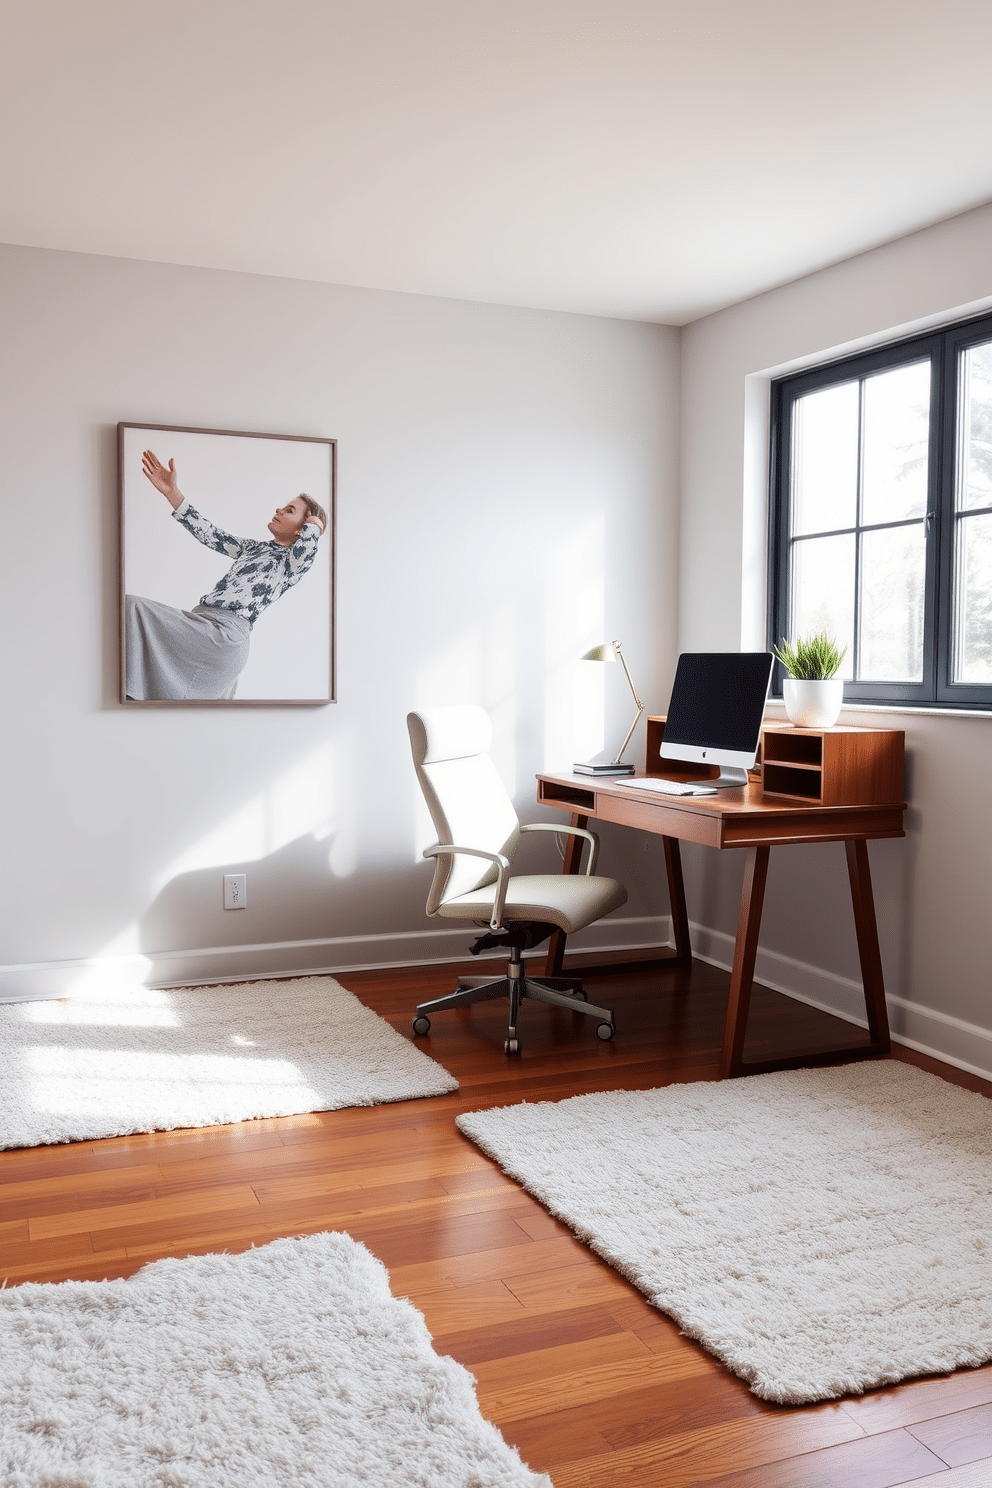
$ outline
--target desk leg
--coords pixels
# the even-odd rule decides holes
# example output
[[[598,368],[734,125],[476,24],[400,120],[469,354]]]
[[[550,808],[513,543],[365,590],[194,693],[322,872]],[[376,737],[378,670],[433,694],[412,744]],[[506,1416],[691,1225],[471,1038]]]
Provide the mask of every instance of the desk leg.
[[[668,882],[675,951],[674,963],[688,965],[691,961],[691,945],[679,840],[667,836],[663,838]]]
[[[870,1037],[870,1043],[831,1049],[816,1053],[743,1063],[743,1054],[769,854],[768,846],[748,849],[737,932],[734,961],[720,1069],[720,1078],[810,1065],[877,1057],[889,1053],[891,1046],[866,840],[848,839],[845,844]]]
[[[557,978],[563,975],[563,960],[567,938],[565,930],[556,929],[550,937],[543,976],[547,978]],[[562,871],[566,874],[578,874],[585,839],[570,835],[566,839],[566,845]],[[585,815],[573,814],[571,818],[571,826],[585,830],[589,819]]]
[[[723,1047],[720,1064],[720,1078],[741,1074],[749,1008],[769,857],[769,846],[759,846],[748,849],[736,937],[734,959]]]
[[[877,1053],[889,1053],[891,1047],[870,871],[867,841],[855,839],[845,843],[862,977],[871,1044]]]

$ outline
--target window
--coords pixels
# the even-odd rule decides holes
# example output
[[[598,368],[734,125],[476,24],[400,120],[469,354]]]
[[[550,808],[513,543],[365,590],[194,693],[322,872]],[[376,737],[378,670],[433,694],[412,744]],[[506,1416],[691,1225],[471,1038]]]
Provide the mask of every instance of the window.
[[[772,386],[771,641],[825,629],[848,649],[842,670],[847,701],[992,708],[992,317],[982,318],[783,378]]]

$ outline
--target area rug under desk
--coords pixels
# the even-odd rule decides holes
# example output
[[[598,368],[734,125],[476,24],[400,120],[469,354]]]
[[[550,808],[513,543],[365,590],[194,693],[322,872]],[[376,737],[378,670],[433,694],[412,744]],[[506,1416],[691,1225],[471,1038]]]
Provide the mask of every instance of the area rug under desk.
[[[532,1473],[479,1411],[472,1378],[458,1363],[435,1354],[423,1317],[409,1302],[393,1299],[385,1267],[344,1233],[280,1240],[243,1254],[158,1260],[126,1280],[27,1285],[0,1291],[0,1482],[18,1487],[51,1483],[116,1488],[409,1488],[552,1488],[549,1477]]]
[[[233,985],[155,991],[138,987],[58,1001],[0,1005],[0,1149],[228,1123],[439,1095],[458,1089],[457,1080],[330,977],[307,977],[287,981],[265,980]]]
[[[900,1062],[886,1061],[631,1092],[611,1092],[461,1115],[457,1126],[577,1234],[765,1399],[795,1404],[833,1398],[918,1375],[992,1360],[992,1102]]]

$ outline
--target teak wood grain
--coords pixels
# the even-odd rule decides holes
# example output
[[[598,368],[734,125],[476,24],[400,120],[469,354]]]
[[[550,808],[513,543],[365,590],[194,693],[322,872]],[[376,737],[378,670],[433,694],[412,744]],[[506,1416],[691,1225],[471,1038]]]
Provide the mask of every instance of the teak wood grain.
[[[522,1058],[503,1056],[505,1009],[489,1003],[436,1018],[424,1047],[459,1078],[461,1090],[447,1097],[265,1121],[0,1153],[0,1275],[10,1283],[123,1276],[158,1256],[248,1248],[279,1236],[343,1228],[388,1264],[393,1290],[422,1308],[440,1353],[451,1353],[476,1375],[481,1407],[534,1468],[549,1472],[557,1488],[890,1488],[911,1479],[954,1479],[992,1451],[992,1367],[960,1371],[809,1408],[783,1408],[762,1402],[483,1156],[453,1125],[458,1111],[614,1088],[638,1088],[717,1077],[731,978],[708,965],[674,963],[663,971],[618,970],[595,981],[596,995],[616,1011],[618,1038],[604,1045],[577,1015],[532,1005],[525,1011]],[[834,1046],[845,1037],[846,1024],[759,986],[753,988],[746,1055]],[[453,985],[452,967],[346,975],[340,979],[405,1034],[414,1004]],[[992,1085],[898,1048],[898,1056],[989,1096]]]
[[[789,724],[768,724],[763,728],[761,741],[762,787],[764,795],[790,797],[797,794],[827,806],[900,803],[904,797],[904,732],[900,730],[837,726],[823,730],[797,728]]]

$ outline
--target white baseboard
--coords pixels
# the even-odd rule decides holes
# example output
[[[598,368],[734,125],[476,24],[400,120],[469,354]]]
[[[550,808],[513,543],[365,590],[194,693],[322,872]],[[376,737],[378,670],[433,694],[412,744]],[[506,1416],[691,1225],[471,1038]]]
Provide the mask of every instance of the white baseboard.
[[[892,1040],[986,1079],[992,1079],[992,1031],[933,1008],[911,1002],[887,992],[886,997]],[[861,983],[759,947],[755,969],[755,981],[867,1030],[863,990]],[[694,923],[690,926],[694,956],[729,971],[733,965],[734,937]]]
[[[311,975],[462,962],[466,960],[474,926],[375,935],[327,938],[155,952],[144,955],[95,957],[88,959],[0,965],[0,1003],[41,1000],[85,995],[103,983],[136,984],[159,988],[296,975]],[[569,950],[601,953],[645,949],[669,943],[671,919],[667,916],[607,918],[568,939]]]
[[[374,935],[277,942],[0,966],[0,1004],[84,995],[109,981],[120,987],[129,983],[162,988],[294,975],[311,975],[464,962],[471,933],[458,927]],[[940,1011],[886,994],[893,1040],[984,1078],[992,1080],[992,1031]],[[867,1028],[861,984],[772,951],[758,949],[755,974],[760,983],[863,1028]],[[670,943],[670,916],[603,919],[569,940],[570,950],[602,953],[646,949]],[[732,965],[734,941],[729,934],[694,923],[690,924],[694,956],[729,971]]]

